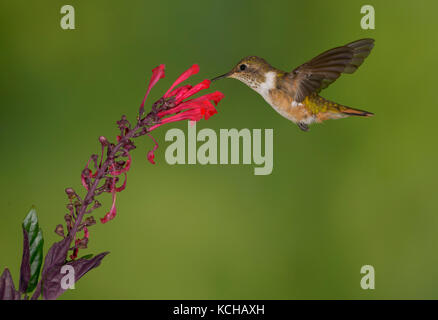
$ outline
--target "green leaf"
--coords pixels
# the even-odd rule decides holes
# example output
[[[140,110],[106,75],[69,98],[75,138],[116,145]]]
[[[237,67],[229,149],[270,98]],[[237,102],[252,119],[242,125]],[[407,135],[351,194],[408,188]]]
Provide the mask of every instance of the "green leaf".
[[[89,259],[93,257],[93,254],[88,254],[83,256],[79,259]]]
[[[41,267],[43,260],[43,245],[44,241],[43,238],[42,231],[39,226],[36,212],[35,207],[32,207],[30,211],[26,217],[23,222],[23,228],[27,233],[28,237],[29,253],[30,277],[27,287],[26,292],[32,292],[37,285]]]

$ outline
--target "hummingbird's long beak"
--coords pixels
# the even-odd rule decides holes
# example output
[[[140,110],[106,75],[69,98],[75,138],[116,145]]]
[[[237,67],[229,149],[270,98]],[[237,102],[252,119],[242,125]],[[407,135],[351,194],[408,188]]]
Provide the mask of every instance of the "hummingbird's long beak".
[[[230,74],[230,72],[227,73],[219,76],[218,76],[210,80],[213,81],[219,80],[219,79],[228,77]]]

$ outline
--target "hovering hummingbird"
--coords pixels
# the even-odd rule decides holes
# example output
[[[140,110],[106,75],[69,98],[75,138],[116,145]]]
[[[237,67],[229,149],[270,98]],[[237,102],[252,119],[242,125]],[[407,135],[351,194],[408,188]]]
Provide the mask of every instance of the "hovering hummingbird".
[[[321,90],[326,88],[344,73],[354,73],[369,54],[374,45],[374,39],[362,39],[327,51],[319,55],[290,72],[286,72],[273,67],[262,58],[255,56],[249,56],[242,59],[230,72],[212,79],[212,81],[222,78],[235,78],[246,84],[262,96],[279,114],[297,124],[302,131],[309,131],[309,125],[315,122],[320,123],[326,120],[344,118],[350,116],[373,116],[373,113],[348,107],[328,100],[318,95]]]

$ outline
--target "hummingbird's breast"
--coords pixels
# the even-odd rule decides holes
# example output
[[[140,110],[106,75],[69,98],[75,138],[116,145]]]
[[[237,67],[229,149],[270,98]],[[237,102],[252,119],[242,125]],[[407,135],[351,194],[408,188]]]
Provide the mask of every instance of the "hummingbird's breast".
[[[309,124],[315,121],[315,117],[308,109],[304,103],[295,103],[290,95],[286,92],[277,87],[277,73],[272,71],[265,73],[265,81],[259,84],[254,90],[262,96],[268,104],[272,106],[279,114],[295,123],[301,122]]]

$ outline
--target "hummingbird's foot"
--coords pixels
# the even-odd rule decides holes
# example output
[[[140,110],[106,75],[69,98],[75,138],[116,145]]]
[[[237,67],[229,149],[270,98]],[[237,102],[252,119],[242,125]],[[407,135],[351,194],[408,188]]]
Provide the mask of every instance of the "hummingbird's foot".
[[[309,126],[306,124],[302,122],[298,122],[297,124],[298,126],[301,130],[306,132],[309,131]]]

